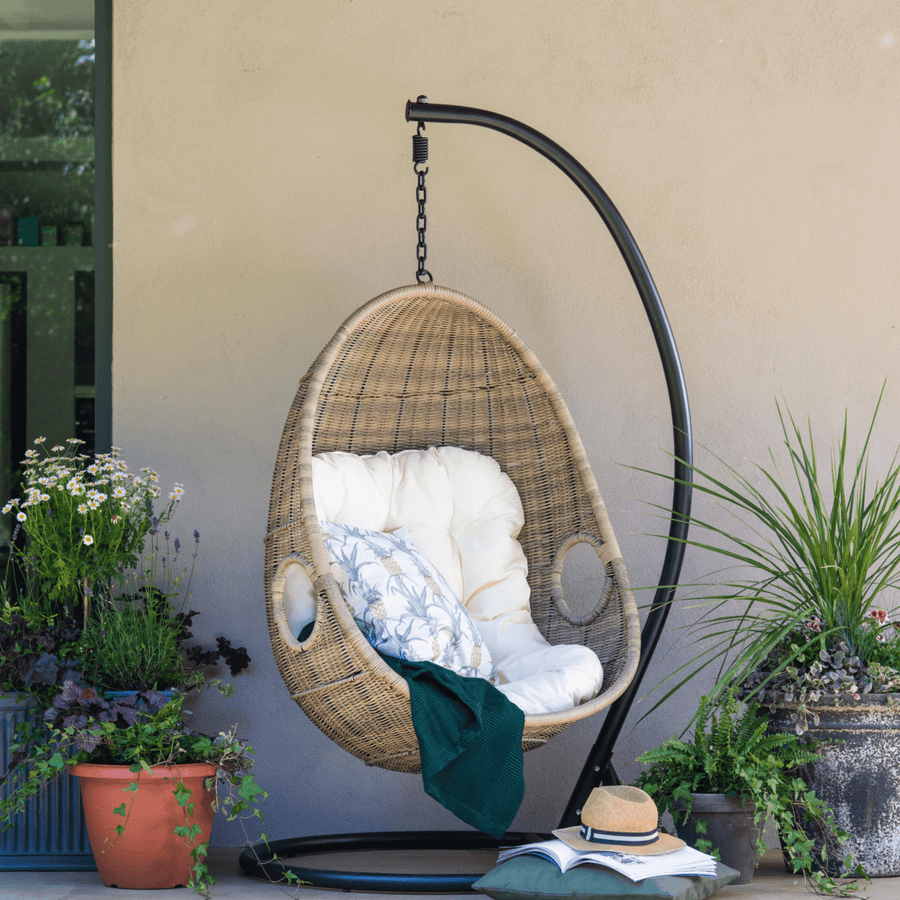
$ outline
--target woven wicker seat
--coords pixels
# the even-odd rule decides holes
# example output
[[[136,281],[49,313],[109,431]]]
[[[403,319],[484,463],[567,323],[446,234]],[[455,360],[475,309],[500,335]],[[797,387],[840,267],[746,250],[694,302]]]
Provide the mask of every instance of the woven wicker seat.
[[[525,510],[525,526],[519,537],[528,561],[532,619],[551,644],[584,644],[596,652],[605,668],[602,692],[595,699],[568,711],[526,717],[522,748],[532,750],[579,719],[604,709],[623,693],[636,672],[640,650],[640,628],[635,602],[607,514],[571,418],[551,379],[515,333],[481,304],[455,291],[428,283],[392,290],[372,300],[345,321],[302,380],[283,432],[274,475],[266,540],[266,589],[268,620],[275,657],[291,696],[324,733],[365,763],[403,772],[420,772],[417,739],[412,725],[407,684],[382,662],[359,629],[332,576],[312,496],[311,457],[320,452],[339,450],[360,454],[451,445],[479,451],[495,459],[515,483]],[[310,570],[316,590],[316,626],[303,644],[290,631],[281,597],[273,597],[271,582],[281,561],[293,553]],[[595,546],[607,574],[591,603],[572,614],[563,596],[561,574],[566,552],[579,541]]]

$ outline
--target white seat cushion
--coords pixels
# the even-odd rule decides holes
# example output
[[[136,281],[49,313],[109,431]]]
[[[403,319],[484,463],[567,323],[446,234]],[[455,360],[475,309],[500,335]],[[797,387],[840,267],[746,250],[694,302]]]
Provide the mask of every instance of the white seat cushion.
[[[527,575],[527,561],[517,537],[525,521],[522,506],[514,484],[493,459],[482,454],[454,447],[422,449],[360,456],[339,452],[320,454],[312,459],[314,495],[319,519],[390,533],[405,525],[412,543],[423,553],[462,602],[482,636],[500,678],[500,688],[529,715],[560,711],[587,701],[597,694],[602,682],[602,666],[592,650],[578,645],[550,646],[531,619]],[[284,592],[289,622],[315,615],[304,581],[295,605],[289,583]]]

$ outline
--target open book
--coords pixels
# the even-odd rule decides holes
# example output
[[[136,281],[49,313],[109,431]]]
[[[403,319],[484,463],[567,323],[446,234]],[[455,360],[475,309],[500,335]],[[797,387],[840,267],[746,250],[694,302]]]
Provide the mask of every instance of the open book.
[[[716,876],[715,858],[688,846],[668,853],[657,855],[633,855],[625,852],[587,851],[575,850],[562,841],[556,839],[546,841],[501,849],[498,859],[498,864],[512,857],[522,854],[538,855],[555,863],[563,873],[578,865],[595,864],[610,868],[636,882],[646,878],[665,875],[692,876]]]

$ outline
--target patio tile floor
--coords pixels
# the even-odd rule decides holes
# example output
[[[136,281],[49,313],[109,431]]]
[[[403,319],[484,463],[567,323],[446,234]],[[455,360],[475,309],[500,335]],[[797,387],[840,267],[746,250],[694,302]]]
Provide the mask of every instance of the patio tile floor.
[[[183,888],[146,893],[104,887],[95,872],[1,872],[0,877],[0,900],[135,900],[184,900],[195,895]],[[217,900],[273,900],[295,896],[303,900],[334,900],[342,892],[308,887],[286,889],[259,879],[243,876],[238,865],[239,850],[215,849],[210,853],[210,867],[218,881],[211,894]],[[772,850],[765,855],[752,882],[746,885],[730,885],[715,895],[722,900],[788,900],[799,897],[815,897],[802,880],[786,873],[778,850]],[[405,871],[434,869],[439,859],[441,871],[468,871],[490,868],[493,860],[480,853],[456,854],[424,853],[413,858],[410,854],[394,854],[396,868]],[[868,900],[898,900],[900,896],[900,877],[873,879],[859,896]],[[404,894],[410,900],[422,897],[442,896],[449,900],[458,900],[480,896],[469,894],[445,895],[423,894]],[[347,866],[346,854],[329,856],[328,864],[336,868]],[[375,900],[388,894],[352,893],[355,900]],[[368,859],[367,868],[373,872],[377,867]],[[315,865],[317,860],[307,856],[307,865]]]

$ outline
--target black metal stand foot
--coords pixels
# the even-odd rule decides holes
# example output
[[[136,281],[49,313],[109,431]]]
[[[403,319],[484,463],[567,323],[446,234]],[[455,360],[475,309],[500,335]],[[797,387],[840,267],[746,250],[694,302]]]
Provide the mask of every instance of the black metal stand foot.
[[[316,887],[341,889],[345,891],[366,891],[408,893],[455,893],[472,892],[472,885],[485,873],[451,874],[352,872],[312,868],[280,862],[294,857],[331,852],[363,852],[395,850],[463,850],[492,849],[549,839],[550,835],[512,832],[497,840],[481,833],[468,831],[426,831],[422,832],[370,833],[343,834],[287,839],[258,844],[243,851],[239,859],[241,870],[248,875],[282,882],[289,871],[302,881]]]

